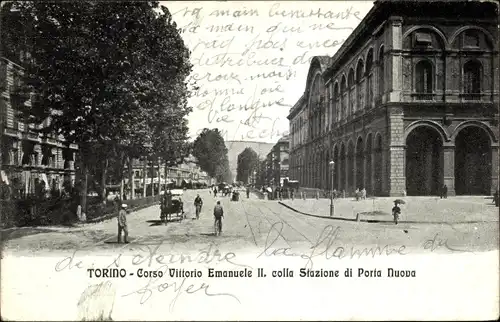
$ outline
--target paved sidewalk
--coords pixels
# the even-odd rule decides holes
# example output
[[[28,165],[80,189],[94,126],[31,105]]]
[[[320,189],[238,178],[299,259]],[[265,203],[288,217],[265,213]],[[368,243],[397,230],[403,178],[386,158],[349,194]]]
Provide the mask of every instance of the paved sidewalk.
[[[498,208],[493,205],[491,199],[486,199],[486,197],[451,197],[447,199],[442,199],[434,197],[404,197],[406,204],[401,206],[402,214],[400,218],[400,222],[414,223],[464,223],[487,222],[499,222]],[[391,212],[395,198],[383,197],[357,201],[351,198],[337,199],[334,202],[334,214],[333,219],[355,221],[358,213],[360,216],[360,220],[364,222],[392,222],[393,218]],[[309,199],[305,200],[299,199],[292,200],[283,200],[281,204],[303,215],[315,216],[329,218],[330,208],[330,199]]]

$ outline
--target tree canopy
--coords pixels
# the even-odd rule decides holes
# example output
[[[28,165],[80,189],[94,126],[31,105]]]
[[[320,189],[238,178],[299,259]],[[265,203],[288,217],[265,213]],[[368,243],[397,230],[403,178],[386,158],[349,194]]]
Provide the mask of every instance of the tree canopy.
[[[249,178],[256,169],[257,169],[259,160],[258,155],[252,148],[247,147],[238,155],[237,166],[237,176],[236,180],[246,182],[244,183],[249,183]]]
[[[210,176],[216,178],[219,182],[224,181],[228,182],[232,181],[228,158],[228,150],[225,144],[224,138],[222,137],[221,132],[217,129],[210,129],[204,128],[195,140],[193,144],[193,155],[197,158],[200,168]]]
[[[178,163],[189,151],[187,140],[188,126],[185,118],[192,109],[187,105],[188,89],[185,81],[192,68],[189,58],[190,54],[168,9],[155,1],[128,1],[123,3],[84,0],[72,2],[13,2],[9,7],[11,17],[5,21],[20,21],[16,28],[2,29],[2,40],[6,40],[9,53],[30,53],[20,62],[24,69],[22,80],[24,85],[11,94],[31,103],[17,106],[26,122],[44,125],[38,130],[44,133],[64,136],[66,141],[79,144],[82,152],[96,153],[95,149],[83,147],[99,147],[95,164],[100,164],[99,158],[126,156],[132,158],[149,155],[162,158],[170,163]],[[93,159],[84,155],[83,162]],[[20,36],[24,41],[13,41]]]

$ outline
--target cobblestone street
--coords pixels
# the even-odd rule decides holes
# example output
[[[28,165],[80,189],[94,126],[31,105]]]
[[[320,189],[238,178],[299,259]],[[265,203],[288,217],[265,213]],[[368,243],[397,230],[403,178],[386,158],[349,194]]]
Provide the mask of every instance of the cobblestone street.
[[[407,204],[403,206],[403,215],[399,225],[394,225],[389,214],[392,200],[388,198],[371,199],[357,202],[350,199],[335,200],[335,219],[329,218],[329,199],[287,200],[282,203],[299,211],[295,211],[275,201],[260,200],[253,194],[249,200],[242,192],[240,202],[231,202],[228,197],[212,197],[207,190],[187,191],[183,198],[187,216],[186,220],[169,222],[167,227],[159,223],[159,206],[154,206],[131,213],[128,217],[130,244],[116,244],[117,229],[116,218],[95,224],[86,224],[73,228],[21,228],[11,229],[3,232],[5,254],[23,254],[27,252],[40,255],[77,248],[90,251],[111,251],[139,244],[148,244],[161,242],[162,246],[174,250],[194,250],[211,243],[232,250],[260,250],[276,239],[274,246],[301,248],[308,248],[315,244],[322,233],[332,227],[340,229],[336,240],[346,245],[363,246],[402,244],[419,251],[426,241],[437,236],[441,240],[447,240],[448,245],[454,248],[475,251],[498,249],[498,210],[483,198],[451,198],[444,200],[433,198],[406,198]],[[218,237],[213,236],[213,221],[212,210],[216,200],[221,200],[225,210],[222,235]],[[193,199],[198,192],[205,201],[200,219],[195,221]],[[361,213],[361,222],[355,222],[356,213]]]

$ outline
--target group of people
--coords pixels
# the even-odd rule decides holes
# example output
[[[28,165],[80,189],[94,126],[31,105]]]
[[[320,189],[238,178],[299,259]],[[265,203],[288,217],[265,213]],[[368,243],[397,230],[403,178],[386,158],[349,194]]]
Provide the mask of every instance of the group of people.
[[[355,196],[357,201],[361,200],[365,200],[367,195],[366,189],[365,188],[361,189],[361,190],[357,188],[355,192]]]
[[[222,219],[224,216],[224,211],[220,201],[217,201],[215,206],[214,207],[213,211],[214,219],[214,224],[216,228],[216,232],[217,234],[217,229],[220,234],[222,231]],[[203,204],[203,200],[198,193],[194,201],[195,211],[196,215],[196,219],[198,220],[200,216]],[[216,190],[214,190],[214,193],[216,193]]]
[[[118,227],[118,235],[117,242],[121,244],[121,237],[123,232],[124,238],[123,237],[124,243],[129,243],[128,238],[127,212],[128,204],[121,204],[118,213],[117,221]],[[215,225],[219,233],[222,232],[222,219],[224,216],[224,211],[220,201],[217,202],[213,210],[214,219],[215,219],[214,225]],[[198,193],[194,200],[195,211],[196,219],[198,220],[200,216],[203,204],[203,200]],[[164,199],[168,204],[168,195],[167,193]],[[162,205],[163,208],[163,202]]]

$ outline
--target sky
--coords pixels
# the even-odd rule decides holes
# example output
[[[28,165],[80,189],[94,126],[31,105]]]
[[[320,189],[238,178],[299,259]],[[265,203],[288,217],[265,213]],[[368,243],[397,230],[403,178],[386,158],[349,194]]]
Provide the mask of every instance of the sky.
[[[373,6],[373,1],[355,1],[249,2],[180,2],[160,2],[169,9],[191,54],[193,71],[187,80],[195,89],[188,101],[193,110],[189,117],[190,136],[194,139],[203,128],[219,128],[225,140],[236,140],[274,143],[288,133],[289,127],[287,116],[290,109],[304,93],[310,60],[315,56],[333,56],[343,43]]]

